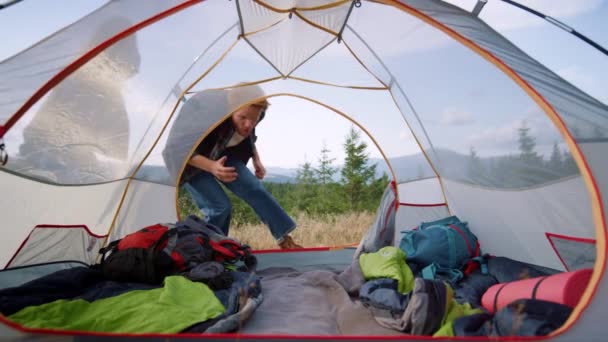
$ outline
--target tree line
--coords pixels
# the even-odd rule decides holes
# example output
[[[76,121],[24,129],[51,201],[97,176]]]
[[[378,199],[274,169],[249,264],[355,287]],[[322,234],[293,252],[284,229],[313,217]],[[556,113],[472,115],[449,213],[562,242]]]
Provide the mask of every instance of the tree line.
[[[340,170],[335,164],[335,158],[330,157],[330,151],[325,144],[318,156],[316,166],[307,161],[300,165],[297,170],[295,183],[278,183],[264,182],[264,186],[277,200],[290,216],[295,216],[300,213],[305,213],[310,215],[327,217],[350,212],[375,211],[382,195],[389,181],[389,177],[385,173],[380,177],[375,176],[377,164],[371,164],[367,150],[367,144],[361,140],[360,132],[351,127],[343,144],[345,159],[344,164]],[[251,224],[259,223],[259,219],[248,205],[225,188],[232,205],[232,221],[234,225]],[[182,216],[190,214],[201,215],[199,210],[184,190],[180,188],[179,204]]]
[[[578,174],[579,170],[574,159],[569,151],[560,149],[556,141],[553,145],[552,152],[547,159],[536,151],[536,139],[530,133],[530,129],[525,122],[518,128],[518,153],[509,155],[485,158],[478,157],[475,147],[470,148],[467,177],[470,182],[486,186],[508,188],[526,187],[545,183]]]

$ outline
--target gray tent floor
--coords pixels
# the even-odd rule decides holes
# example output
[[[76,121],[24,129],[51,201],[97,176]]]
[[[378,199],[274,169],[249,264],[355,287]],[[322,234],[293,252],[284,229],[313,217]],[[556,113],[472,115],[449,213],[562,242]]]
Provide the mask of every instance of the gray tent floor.
[[[263,301],[251,317],[243,325],[239,332],[243,334],[315,335],[335,336],[340,335],[383,335],[403,335],[402,333],[380,326],[374,319],[370,311],[360,303],[351,299],[346,291],[334,277],[351,263],[354,249],[327,251],[312,251],[260,254],[258,259],[260,264],[257,273],[261,278]]]
[[[344,289],[335,279],[335,273],[324,270],[302,272],[271,268],[259,273],[262,278],[262,292],[264,300],[251,317],[245,322],[239,332],[245,334],[315,335],[404,335],[400,332],[382,327],[374,320],[369,309],[359,303],[352,300]]]

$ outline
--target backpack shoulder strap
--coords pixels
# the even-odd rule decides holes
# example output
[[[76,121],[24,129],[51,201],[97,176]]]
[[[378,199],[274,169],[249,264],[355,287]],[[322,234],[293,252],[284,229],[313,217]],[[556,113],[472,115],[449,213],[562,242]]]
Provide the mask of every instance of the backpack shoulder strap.
[[[106,246],[99,249],[98,253],[102,255],[101,256],[100,264],[103,264],[105,260],[107,253],[115,250],[122,239],[118,239],[118,240],[113,241]]]
[[[435,263],[431,263],[421,270],[422,278],[427,279],[444,279],[451,283],[451,284],[455,284],[464,277],[463,273],[460,270],[456,269],[442,267]]]

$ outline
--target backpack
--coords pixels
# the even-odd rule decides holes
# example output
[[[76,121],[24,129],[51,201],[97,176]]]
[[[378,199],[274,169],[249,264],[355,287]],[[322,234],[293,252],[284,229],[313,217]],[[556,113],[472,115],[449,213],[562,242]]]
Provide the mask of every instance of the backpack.
[[[98,251],[102,256],[101,261],[98,266],[107,278],[118,281],[150,283],[151,284],[160,284],[166,276],[185,272],[205,262],[214,261],[232,264],[242,261],[245,265],[243,270],[254,270],[258,260],[251,253],[250,247],[222,234],[220,229],[202,220],[196,216],[192,215],[176,224],[157,224],[143,228],[111,243]]]
[[[422,277],[426,279],[432,279],[441,278],[453,283],[463,278],[463,267],[468,271],[473,270],[472,263],[482,261],[480,246],[477,237],[470,231],[466,222],[462,222],[454,215],[440,220],[422,223],[417,227],[408,231],[402,231],[403,235],[399,246],[406,254],[407,261],[413,263],[420,268]]]

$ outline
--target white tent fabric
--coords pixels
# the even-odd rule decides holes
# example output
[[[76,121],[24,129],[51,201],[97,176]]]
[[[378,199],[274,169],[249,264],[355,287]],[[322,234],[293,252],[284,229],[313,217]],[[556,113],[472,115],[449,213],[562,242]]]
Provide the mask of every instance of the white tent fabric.
[[[410,229],[421,222],[455,214],[468,221],[486,251],[543,266],[564,269],[545,233],[595,240],[597,254],[591,283],[563,332],[553,338],[564,341],[583,336],[595,340],[605,337],[605,327],[598,321],[607,314],[608,282],[606,278],[606,218],[608,214],[608,163],[605,158],[608,117],[606,102],[576,87],[503,36],[481,18],[440,0],[383,0],[359,1],[195,0],[142,2],[128,0],[112,1],[87,16],[0,64],[0,138],[4,139],[11,160],[0,171],[0,216],[5,227],[0,263],[7,263],[36,225],[83,225],[102,238],[94,241],[80,234],[47,236],[51,230],[40,229],[14,260],[13,266],[60,258],[57,251],[70,250],[66,257],[91,262],[91,249],[152,223],[176,221],[178,178],[197,142],[237,108],[264,98],[285,96],[297,101],[308,101],[344,117],[368,134],[388,164],[396,189],[385,192],[377,226],[392,226],[392,231],[370,230],[366,238],[369,243],[398,244],[399,230]],[[554,147],[562,167],[555,167],[549,160],[550,151],[525,153],[526,143],[537,138]],[[0,326],[2,336],[24,335],[7,326]],[[229,94],[249,94],[231,102]],[[499,140],[495,147],[485,143],[490,137]],[[208,94],[219,94],[218,102],[209,100]]]

